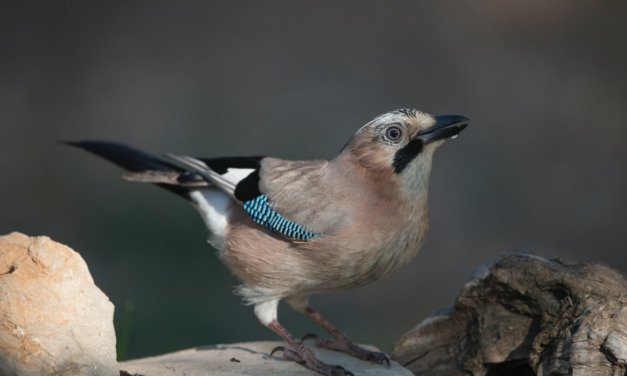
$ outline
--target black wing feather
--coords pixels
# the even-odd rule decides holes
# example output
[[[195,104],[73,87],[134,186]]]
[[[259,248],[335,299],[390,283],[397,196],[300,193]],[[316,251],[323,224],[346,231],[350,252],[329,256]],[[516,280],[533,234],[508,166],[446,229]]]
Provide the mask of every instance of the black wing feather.
[[[243,179],[236,185],[234,193],[235,198],[241,201],[241,202],[245,202],[256,198],[262,194],[259,189],[259,182],[260,180],[259,169],[257,169]]]
[[[259,178],[260,162],[265,156],[247,156],[245,157],[225,157],[208,159],[206,158],[197,158],[202,161],[212,170],[220,174],[225,174],[229,168],[250,169],[254,169],[254,171],[236,185],[234,193],[235,198],[243,202],[253,199],[262,194],[259,189]]]

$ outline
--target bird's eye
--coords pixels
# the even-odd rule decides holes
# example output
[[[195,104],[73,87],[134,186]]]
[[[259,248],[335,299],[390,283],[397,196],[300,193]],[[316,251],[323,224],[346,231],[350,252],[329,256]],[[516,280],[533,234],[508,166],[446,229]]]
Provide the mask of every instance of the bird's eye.
[[[385,138],[390,141],[394,142],[398,142],[402,137],[402,131],[400,127],[396,126],[391,126],[386,129]]]

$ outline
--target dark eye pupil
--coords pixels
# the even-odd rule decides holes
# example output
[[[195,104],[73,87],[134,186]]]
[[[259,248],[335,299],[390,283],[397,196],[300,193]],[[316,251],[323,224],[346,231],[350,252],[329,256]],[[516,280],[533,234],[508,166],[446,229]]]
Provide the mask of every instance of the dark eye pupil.
[[[392,128],[388,128],[387,132],[387,136],[390,140],[394,141],[400,138],[401,134],[401,132],[399,128],[395,127],[390,127]]]

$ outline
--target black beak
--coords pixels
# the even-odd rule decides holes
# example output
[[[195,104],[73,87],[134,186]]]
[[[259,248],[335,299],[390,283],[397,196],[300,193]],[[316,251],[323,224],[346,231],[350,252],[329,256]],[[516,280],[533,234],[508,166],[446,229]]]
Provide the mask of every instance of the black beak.
[[[435,116],[436,124],[429,128],[424,130],[417,134],[415,138],[420,139],[425,144],[438,140],[450,138],[457,136],[464,128],[468,126],[470,119],[466,117],[458,115],[443,115],[441,116]]]

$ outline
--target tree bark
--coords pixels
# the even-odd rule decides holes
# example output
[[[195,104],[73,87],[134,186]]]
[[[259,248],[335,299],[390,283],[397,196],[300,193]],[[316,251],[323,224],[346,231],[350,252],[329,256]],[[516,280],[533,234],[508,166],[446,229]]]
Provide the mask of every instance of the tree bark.
[[[563,375],[612,376],[627,376],[627,280],[618,272],[602,264],[590,262],[568,263],[561,260],[551,260],[525,253],[508,253],[488,266],[479,268],[462,290],[452,307],[441,311],[422,322],[398,341],[393,350],[392,358],[418,375],[451,376],[463,375],[510,376],[524,375],[559,376]]]

